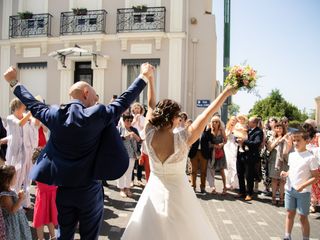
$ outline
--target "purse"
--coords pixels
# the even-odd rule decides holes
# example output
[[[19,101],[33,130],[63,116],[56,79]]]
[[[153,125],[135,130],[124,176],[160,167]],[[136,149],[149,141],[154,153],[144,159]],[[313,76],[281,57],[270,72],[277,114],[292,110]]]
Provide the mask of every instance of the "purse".
[[[35,164],[42,150],[42,148],[40,147],[38,147],[34,149],[32,156],[32,163]]]
[[[215,160],[219,160],[223,158],[224,157],[224,153],[223,149],[215,149]]]

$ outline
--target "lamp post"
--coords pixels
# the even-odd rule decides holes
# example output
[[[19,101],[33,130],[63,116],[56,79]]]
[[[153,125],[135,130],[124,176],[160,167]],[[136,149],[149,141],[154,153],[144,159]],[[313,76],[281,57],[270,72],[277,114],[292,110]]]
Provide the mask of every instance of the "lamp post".
[[[224,0],[224,40],[223,63],[224,71],[223,82],[224,82],[226,78],[228,73],[225,68],[229,66],[230,64],[230,8],[231,0]],[[228,122],[227,121],[228,115],[228,106],[231,102],[231,97],[229,97],[224,103],[222,107],[221,118],[224,123]]]

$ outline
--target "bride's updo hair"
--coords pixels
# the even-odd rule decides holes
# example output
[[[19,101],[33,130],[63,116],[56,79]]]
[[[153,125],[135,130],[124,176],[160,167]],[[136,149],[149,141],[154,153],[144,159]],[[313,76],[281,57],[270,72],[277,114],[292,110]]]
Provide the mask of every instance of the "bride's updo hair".
[[[148,121],[154,126],[160,128],[169,126],[172,127],[173,125],[173,121],[175,117],[179,117],[179,115],[181,111],[181,106],[176,102],[172,100],[168,99],[164,99],[164,100],[158,102],[154,110],[153,110],[151,119]]]

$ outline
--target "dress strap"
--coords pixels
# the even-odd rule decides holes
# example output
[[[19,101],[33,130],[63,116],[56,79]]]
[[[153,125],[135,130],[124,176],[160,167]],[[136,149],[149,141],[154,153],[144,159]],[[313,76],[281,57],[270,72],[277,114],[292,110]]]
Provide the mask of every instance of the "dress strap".
[[[13,191],[2,191],[4,192],[0,192],[0,196],[16,196],[16,193]]]

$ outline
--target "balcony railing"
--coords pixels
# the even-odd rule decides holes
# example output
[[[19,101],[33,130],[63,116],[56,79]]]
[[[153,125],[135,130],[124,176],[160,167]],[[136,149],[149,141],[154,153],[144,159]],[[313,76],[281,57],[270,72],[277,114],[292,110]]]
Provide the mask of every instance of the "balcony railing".
[[[132,8],[125,8],[117,10],[117,32],[132,32],[155,31],[165,31],[165,23],[166,11],[165,7],[147,7],[149,8],[136,10]]]
[[[62,12],[61,14],[60,25],[60,35],[84,34],[91,33],[105,33],[106,25],[106,16],[107,12],[104,10],[89,10],[82,14],[77,14],[73,12]]]
[[[47,13],[45,14],[33,14],[27,19],[23,19],[19,16],[18,15],[9,17],[9,37],[12,38],[21,38],[39,36],[47,36],[51,35],[51,21],[52,15]]]

